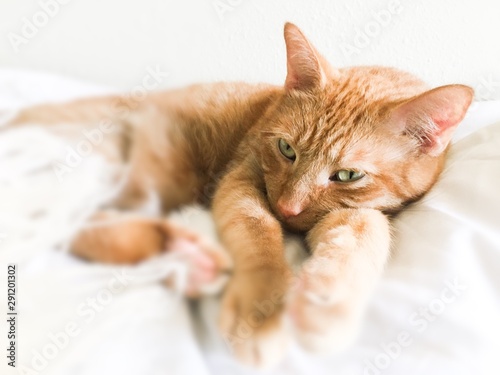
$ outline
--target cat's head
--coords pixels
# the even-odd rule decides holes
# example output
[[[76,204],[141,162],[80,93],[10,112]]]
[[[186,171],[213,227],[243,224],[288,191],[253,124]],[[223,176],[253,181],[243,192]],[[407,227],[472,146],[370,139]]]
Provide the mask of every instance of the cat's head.
[[[405,203],[419,198],[434,184],[443,166],[444,155],[454,130],[463,118],[473,98],[473,89],[462,85],[449,85],[430,90],[422,81],[407,73],[385,67],[356,67],[336,70],[330,66],[295,25],[285,24],[285,37],[287,52],[287,76],[283,92],[276,104],[272,106],[256,129],[258,155],[263,172],[269,203],[275,214],[293,229],[307,230],[326,213],[337,208],[372,208],[382,210],[396,210]]]

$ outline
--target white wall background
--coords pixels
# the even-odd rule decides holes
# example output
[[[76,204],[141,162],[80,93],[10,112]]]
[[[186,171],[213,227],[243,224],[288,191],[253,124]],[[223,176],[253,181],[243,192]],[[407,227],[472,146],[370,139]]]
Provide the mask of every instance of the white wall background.
[[[158,66],[171,75],[161,82],[161,87],[172,87],[200,81],[228,80],[263,81],[280,84],[285,78],[285,54],[282,30],[284,22],[288,20],[298,24],[322,52],[334,65],[381,64],[394,66],[411,71],[434,85],[449,83],[468,83],[476,88],[479,99],[500,99],[500,0],[318,0],[314,1],[300,0],[130,0],[0,0],[0,67],[28,68],[59,73],[128,90],[140,83],[148,68]],[[28,30],[25,18],[34,23],[37,30]],[[52,15],[44,16],[42,8],[51,9]]]

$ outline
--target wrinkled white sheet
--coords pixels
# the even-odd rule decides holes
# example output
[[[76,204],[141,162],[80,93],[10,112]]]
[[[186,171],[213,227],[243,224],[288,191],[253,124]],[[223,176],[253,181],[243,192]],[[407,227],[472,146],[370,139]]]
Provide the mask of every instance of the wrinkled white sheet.
[[[457,134],[444,174],[430,194],[399,216],[394,223],[395,240],[392,259],[370,305],[363,331],[357,343],[343,355],[320,359],[292,346],[286,360],[272,371],[258,372],[241,366],[233,360],[216,331],[218,297],[206,297],[190,309],[187,303],[159,284],[158,280],[174,269],[182,273],[183,265],[167,256],[135,267],[113,267],[83,263],[62,252],[54,251],[55,244],[67,238],[100,202],[95,196],[105,197],[113,192],[110,176],[116,173],[96,155],[90,155],[60,184],[55,177],[50,162],[64,154],[64,142],[34,128],[26,128],[13,132],[0,131],[0,279],[5,281],[6,263],[17,263],[19,268],[18,365],[25,366],[22,372],[9,368],[3,358],[0,364],[1,374],[35,373],[55,375],[139,374],[143,375],[212,374],[359,374],[500,374],[498,356],[500,345],[500,170],[500,105],[499,101],[474,104]],[[14,70],[0,70],[0,116],[7,119],[12,109],[45,101],[57,101],[113,91],[59,77]],[[209,214],[192,208],[188,213],[177,218],[213,236]],[[68,326],[74,337],[67,336]]]

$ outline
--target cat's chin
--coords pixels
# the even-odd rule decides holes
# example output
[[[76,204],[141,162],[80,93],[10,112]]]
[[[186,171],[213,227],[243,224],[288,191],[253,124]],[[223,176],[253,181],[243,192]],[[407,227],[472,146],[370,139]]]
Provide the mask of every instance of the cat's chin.
[[[313,219],[308,220],[299,216],[287,218],[278,218],[284,228],[288,231],[298,233],[303,233],[309,231],[314,225]]]

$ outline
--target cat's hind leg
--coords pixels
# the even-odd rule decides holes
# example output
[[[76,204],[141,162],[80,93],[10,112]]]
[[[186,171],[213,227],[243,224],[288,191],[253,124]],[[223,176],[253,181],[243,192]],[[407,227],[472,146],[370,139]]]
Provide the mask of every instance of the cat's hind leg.
[[[74,238],[70,247],[73,254],[86,260],[114,264],[135,264],[164,252],[175,252],[188,266],[188,281],[186,289],[186,294],[193,296],[197,295],[202,285],[212,282],[220,273],[230,269],[230,261],[224,250],[219,246],[207,240],[202,236],[188,229],[173,223],[166,219],[142,217],[134,214],[111,210],[103,210],[95,214],[88,223]]]

